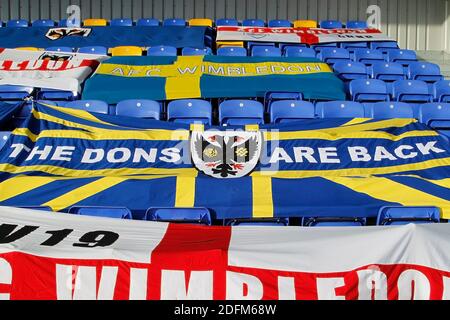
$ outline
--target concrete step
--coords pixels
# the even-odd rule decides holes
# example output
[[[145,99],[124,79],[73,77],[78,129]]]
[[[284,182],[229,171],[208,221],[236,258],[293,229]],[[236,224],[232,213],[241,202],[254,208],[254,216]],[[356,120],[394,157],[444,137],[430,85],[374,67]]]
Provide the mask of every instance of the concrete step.
[[[426,61],[434,63],[439,65],[440,66],[442,75],[447,79],[450,79],[450,53],[442,51],[416,51],[418,59],[422,61]]]

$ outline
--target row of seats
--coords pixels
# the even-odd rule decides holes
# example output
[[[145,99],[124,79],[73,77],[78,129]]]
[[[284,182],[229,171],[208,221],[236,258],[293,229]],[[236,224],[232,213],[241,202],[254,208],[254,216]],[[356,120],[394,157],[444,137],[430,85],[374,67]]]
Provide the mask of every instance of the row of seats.
[[[331,29],[349,28],[354,29],[365,29],[369,27],[365,21],[348,21],[345,25],[341,22],[336,20],[323,20],[318,23],[313,20],[296,20],[292,22],[284,19],[274,19],[267,22],[261,19],[247,19],[240,22],[236,19],[217,19],[214,23],[211,19],[197,18],[188,20],[177,18],[164,19],[161,23],[160,19],[146,18],[138,19],[135,23],[132,19],[126,18],[117,18],[109,21],[105,19],[87,19],[83,21],[83,26],[131,26],[135,25],[140,26],[157,26],[161,25],[166,26],[206,26],[211,27],[215,24],[217,26],[237,26],[266,27],[299,27],[316,28],[318,25],[320,28]],[[52,27],[56,26],[67,27],[67,19],[60,20],[59,22],[49,19],[43,19],[35,20],[30,24],[28,20],[20,19],[10,20],[6,22],[6,27],[26,27],[30,26],[39,27]],[[0,27],[4,25],[1,21]]]
[[[440,210],[436,207],[382,207],[378,213],[376,223],[378,225],[404,225],[410,223],[422,224],[427,223],[440,223]],[[213,216],[208,208],[149,208],[142,218],[144,220],[153,221],[187,223],[205,225],[212,225],[213,221]],[[306,227],[335,227],[344,226],[351,227],[367,225],[367,219],[359,217],[302,217],[300,225]],[[78,215],[104,217],[120,219],[133,219],[132,211],[125,207],[102,207],[74,206],[69,209],[69,213]],[[223,221],[223,225],[238,226],[286,226],[290,225],[290,218],[275,218],[273,219],[228,219]],[[52,211],[50,207],[41,207],[22,207],[25,208]]]

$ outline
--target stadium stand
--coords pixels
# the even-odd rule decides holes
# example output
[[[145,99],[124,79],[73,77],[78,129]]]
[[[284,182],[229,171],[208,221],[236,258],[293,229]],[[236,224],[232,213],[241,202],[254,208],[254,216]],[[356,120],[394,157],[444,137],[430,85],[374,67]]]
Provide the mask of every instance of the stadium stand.
[[[169,102],[167,109],[167,120],[172,122],[183,123],[193,123],[212,124],[212,107],[210,102],[204,100],[196,99],[182,99]]]
[[[73,48],[67,47],[49,47],[44,50],[48,51],[63,52],[73,52]]]
[[[215,23],[217,27],[218,26],[238,26],[240,25],[238,20],[236,19],[228,19],[225,18],[221,19],[217,19]]]
[[[188,25],[191,26],[200,26],[213,27],[213,22],[211,19],[207,19],[203,18],[203,19],[196,18],[188,20]]]
[[[131,19],[113,19],[110,21],[110,25],[113,26],[132,26],[133,24],[133,20]]]
[[[424,123],[436,130],[449,137],[450,137],[450,103],[427,103],[419,106],[417,116],[420,122]]]
[[[316,53],[314,49],[310,48],[288,46],[287,48],[286,46],[284,53],[283,53],[285,57],[314,58],[316,57]]]
[[[408,78],[412,80],[421,80],[426,82],[430,82],[434,83],[443,79],[439,66],[437,64],[426,62],[414,62],[409,64],[408,69]]]
[[[83,22],[83,26],[87,27],[100,26],[106,26],[108,25],[108,21],[105,19],[85,19]]]
[[[163,20],[162,26],[186,26],[186,20],[182,19],[178,19],[177,18],[173,19],[167,19]]]
[[[343,61],[348,62],[349,62],[350,58],[350,53],[348,50],[341,48],[325,48],[317,54],[317,58],[328,64],[332,67],[335,63]]]
[[[78,49],[78,52],[81,53],[91,54],[106,55],[108,54],[108,50],[106,47],[100,46],[88,46],[86,47],[82,47]]]
[[[66,104],[65,107],[70,108],[78,109],[97,113],[108,114],[109,112],[109,107],[107,103],[103,101],[97,100],[78,100],[76,101],[71,101]]]
[[[0,85],[0,100],[6,101],[17,100],[22,100],[29,96],[34,92],[34,88],[32,87],[27,86],[9,85]]]
[[[414,118],[414,112],[412,108],[409,104],[402,102],[378,102],[376,103],[367,103],[364,105],[365,109],[365,116],[369,118],[380,119],[403,118]]]
[[[182,50],[182,55],[185,56],[197,56],[208,55],[212,54],[212,52],[210,48],[198,48],[184,47]]]
[[[291,27],[291,22],[289,20],[277,19],[273,19],[275,20],[270,20],[268,23],[268,27],[273,27],[271,28],[278,27]]]
[[[263,27],[265,26],[265,22],[263,20],[259,19],[244,19],[242,23],[243,26],[258,27]]]
[[[260,124],[264,123],[264,107],[260,102],[251,100],[228,100],[223,102],[219,106],[219,119],[220,125],[239,125],[256,124]]]
[[[390,101],[390,95],[387,87],[385,82],[381,80],[373,79],[357,79],[351,81],[349,85],[349,92],[351,96],[353,101],[364,102],[386,101]]]
[[[302,220],[302,226],[309,227],[358,227],[367,225],[367,220],[364,218],[350,218],[328,217],[317,217],[313,218],[305,217]]]
[[[368,79],[367,68],[363,63],[347,61],[340,61],[333,64],[333,68],[341,80],[348,82],[352,80],[361,79]]]
[[[251,51],[251,55],[257,57],[281,57],[281,52],[280,48],[272,46],[253,46]]]
[[[6,27],[16,28],[21,27],[27,27],[29,26],[29,22],[26,20],[22,19],[18,19],[16,20],[10,20],[6,23]]]
[[[0,131],[0,151],[6,143],[11,133],[12,132]]]
[[[119,46],[111,49],[111,55],[114,56],[142,56],[143,51],[142,50],[140,47],[134,46]]]
[[[273,227],[288,226],[289,224],[289,219],[287,218],[283,218],[271,219],[267,218],[265,219],[232,219],[225,221],[224,225],[233,226],[250,226],[248,227],[254,226],[265,227],[269,226]]]
[[[430,94],[428,85],[424,82],[419,80],[398,80],[392,83],[392,98],[396,101],[414,103],[423,103],[432,102],[433,98],[432,94]]]
[[[124,100],[120,102],[116,105],[116,115],[133,117],[142,118],[148,118],[158,120],[160,120],[160,116],[161,108],[159,103],[155,101],[149,100],[129,99],[131,100]]]
[[[346,23],[346,28],[353,29],[367,29],[368,27],[367,22],[365,21],[359,21],[351,20]]]
[[[284,123],[292,121],[296,121],[302,119],[313,119],[315,116],[315,107],[311,102],[298,100],[279,100],[270,104],[269,114],[270,112],[270,123]]]
[[[435,101],[438,102],[450,102],[450,80],[442,80],[434,83],[432,88]]]
[[[238,47],[228,46],[226,47],[222,47],[217,50],[217,55],[222,56],[247,56],[247,49],[242,47]]]
[[[383,55],[381,51],[376,50],[364,49],[355,49],[354,54],[354,61],[363,63],[367,65],[371,65],[376,62],[385,60]]]
[[[80,206],[74,206],[69,209],[69,213],[73,214],[89,216],[94,216],[111,218],[122,219],[133,219],[132,213],[128,208],[122,207],[102,207]]]
[[[147,50],[147,56],[177,56],[177,50],[175,47],[169,46],[164,46],[163,45],[159,46],[149,47]]]
[[[146,213],[146,219],[152,221],[179,222],[195,224],[208,225],[212,225],[212,219],[210,211],[206,208],[149,208]]]
[[[379,210],[377,221],[377,225],[402,225],[410,223],[414,223],[418,224],[425,223],[438,223],[440,220],[440,212],[438,208],[434,207],[384,207]]]
[[[54,20],[46,19],[42,19],[40,20],[36,20],[32,22],[32,26],[35,27],[53,27],[57,24],[56,23]]]
[[[159,26],[161,24],[160,20],[156,19],[145,18],[141,18],[136,21],[136,25],[139,26]]]
[[[325,21],[320,21],[319,25],[321,28],[328,29],[339,29],[343,28],[343,26],[342,22],[335,20],[323,20]]]
[[[313,20],[295,20],[293,23],[294,27],[297,28],[302,28],[300,27],[307,28],[316,28],[317,26],[317,21]]]
[[[327,102],[318,102],[316,105],[316,114],[321,118],[363,118],[365,113],[363,105],[357,102],[347,101],[331,101]]]
[[[411,50],[402,50],[395,49],[391,50],[387,50],[387,61],[390,62],[395,62],[407,66],[412,62],[413,62],[417,61],[417,57],[415,52]]]

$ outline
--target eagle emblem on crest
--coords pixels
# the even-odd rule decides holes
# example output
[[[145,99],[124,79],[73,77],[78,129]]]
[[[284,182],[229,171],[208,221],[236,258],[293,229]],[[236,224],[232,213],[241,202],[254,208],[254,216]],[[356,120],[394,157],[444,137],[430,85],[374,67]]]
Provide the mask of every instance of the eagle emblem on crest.
[[[73,36],[87,37],[90,33],[92,29],[86,28],[50,28],[46,34],[46,37],[51,40],[58,40],[62,39],[66,37]]]
[[[254,169],[258,162],[261,154],[262,142],[262,132],[209,130],[207,131],[193,131],[191,135],[191,139],[190,143],[192,159],[194,164],[198,170],[210,176],[217,178],[238,178],[247,175]]]

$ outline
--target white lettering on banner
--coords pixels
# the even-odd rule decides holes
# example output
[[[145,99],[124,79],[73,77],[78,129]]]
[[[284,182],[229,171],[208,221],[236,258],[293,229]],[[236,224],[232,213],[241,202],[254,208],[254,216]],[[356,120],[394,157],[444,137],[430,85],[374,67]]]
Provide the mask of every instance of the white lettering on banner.
[[[10,264],[4,259],[0,258],[0,285],[11,285],[12,283],[12,269]],[[0,291],[0,300],[8,300],[10,299],[10,295],[11,294]]]
[[[337,148],[333,147],[329,147],[325,148],[319,148],[319,153],[320,161],[323,163],[340,163],[340,160],[338,159]]]
[[[450,277],[445,277],[444,275],[443,280],[443,294],[442,299],[445,300],[450,300]]]
[[[387,278],[386,274],[379,270],[371,269],[361,270],[357,271],[358,279],[358,300],[387,300],[387,289],[388,291],[387,282]]]
[[[226,300],[258,300],[262,299],[263,295],[263,286],[261,281],[256,276],[235,272],[227,271],[226,276],[226,289],[227,287],[226,296]]]
[[[105,151],[102,149],[86,149],[84,153],[82,158],[81,163],[95,163],[99,162],[103,159]]]
[[[318,299],[321,300],[345,300],[345,296],[339,295],[336,294],[336,289],[340,287],[343,287],[345,284],[344,278],[317,278],[316,282]]]
[[[367,148],[360,146],[356,146],[354,147],[350,147],[348,148],[350,156],[352,161],[358,161],[367,162],[371,160],[371,158],[368,152]]]
[[[41,151],[39,148],[39,146],[34,147],[29,155],[26,160],[27,161],[29,161],[33,159],[35,155],[38,155],[39,160],[46,160],[52,150],[52,146],[50,146],[46,145]]]
[[[144,269],[130,268],[130,275],[129,298],[131,300],[147,300],[148,276],[148,269]]]
[[[296,298],[295,283],[295,278],[291,277],[285,277],[279,276],[278,279],[278,299],[283,300],[295,300]]]
[[[417,270],[410,269],[402,272],[399,277],[397,282],[398,290],[398,300],[429,300],[431,291],[429,279],[421,272]]]
[[[76,147],[63,146],[59,146],[57,147],[56,147],[55,151],[51,159],[51,160],[58,161],[71,161],[71,157],[75,148]]]
[[[161,299],[166,300],[212,300],[213,296],[213,271],[191,271],[189,281],[187,285],[185,279],[185,271],[162,270],[161,279]]]
[[[12,148],[14,149],[9,156],[9,158],[16,158],[21,152],[21,151],[25,150],[26,152],[30,152],[31,150],[30,148],[23,144],[12,144],[11,147]]]

